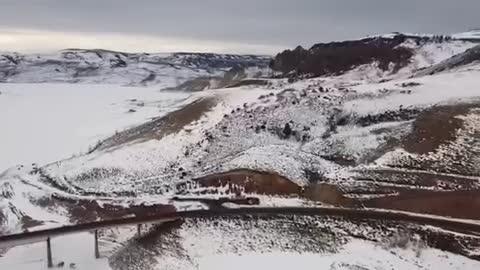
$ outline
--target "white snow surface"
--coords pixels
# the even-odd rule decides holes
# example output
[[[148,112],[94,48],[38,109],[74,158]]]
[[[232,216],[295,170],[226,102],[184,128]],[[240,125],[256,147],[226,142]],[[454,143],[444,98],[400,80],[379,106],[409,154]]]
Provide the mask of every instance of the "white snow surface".
[[[54,265],[57,265],[63,261],[65,269],[90,270],[111,270],[106,257],[95,259],[93,246],[94,242],[94,235],[90,233],[82,233],[59,237],[51,240],[53,260]],[[7,252],[4,257],[0,257],[0,269],[31,270],[44,270],[51,269],[47,267],[46,246],[45,241],[27,245],[14,247]],[[102,242],[99,247],[102,248]]]
[[[355,90],[361,93],[379,93],[386,88],[389,92],[385,95],[379,94],[379,98],[372,98],[356,99],[344,104],[345,109],[353,111],[359,114],[378,113],[393,109],[398,109],[401,105],[405,108],[410,107],[422,107],[451,102],[465,102],[472,101],[480,97],[478,90],[480,72],[476,70],[472,71],[450,73],[438,74],[434,76],[429,76],[404,80],[396,80],[378,84],[364,84],[351,87]],[[399,87],[399,84],[413,82],[419,83],[422,85],[406,89]],[[401,91],[411,90],[410,94]]]
[[[27,164],[36,163],[42,165],[66,158],[73,154],[80,154],[86,152],[98,142],[116,132],[137,124],[147,121],[153,117],[159,117],[181,106],[183,101],[189,97],[188,93],[159,92],[157,88],[139,87],[126,87],[111,85],[52,84],[0,84],[0,127],[0,171],[19,164]]]
[[[478,269],[480,262],[471,261],[461,256],[456,255],[429,248],[424,250],[417,256],[414,251],[399,249],[386,250],[381,247],[365,241],[359,240],[354,240],[342,247],[340,252],[332,254],[277,252],[237,254],[227,254],[208,256],[200,259],[198,269],[219,270],[241,270],[246,269],[257,270],[263,270],[267,265],[269,269],[283,270],[300,269],[304,270],[331,269],[345,270],[352,269],[373,269],[377,270],[398,269],[434,269],[438,270],[469,269]]]

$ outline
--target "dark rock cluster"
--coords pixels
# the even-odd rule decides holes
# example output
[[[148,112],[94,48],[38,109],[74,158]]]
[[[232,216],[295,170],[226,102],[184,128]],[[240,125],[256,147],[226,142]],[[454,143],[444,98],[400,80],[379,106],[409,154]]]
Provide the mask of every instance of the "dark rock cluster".
[[[361,65],[378,62],[381,69],[388,70],[392,65],[396,70],[408,64],[414,52],[408,48],[398,46],[408,39],[412,39],[418,43],[436,41],[431,38],[413,37],[399,34],[391,38],[374,37],[360,40],[317,44],[307,50],[299,46],[293,50],[287,50],[277,55],[271,63],[271,67],[276,71],[282,72],[285,75],[292,75],[299,76],[303,75],[318,76],[334,74],[339,74]]]

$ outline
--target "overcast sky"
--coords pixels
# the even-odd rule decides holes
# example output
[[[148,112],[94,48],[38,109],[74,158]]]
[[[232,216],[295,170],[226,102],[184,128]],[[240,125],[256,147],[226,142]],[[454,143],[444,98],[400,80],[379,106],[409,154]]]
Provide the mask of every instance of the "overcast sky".
[[[399,31],[421,33],[454,33],[480,27],[480,0],[0,0],[0,51],[43,52],[73,47],[80,48],[100,48],[138,52],[204,51],[219,52],[273,54],[282,49],[294,47],[299,44],[309,47],[315,43],[358,38],[373,34]]]

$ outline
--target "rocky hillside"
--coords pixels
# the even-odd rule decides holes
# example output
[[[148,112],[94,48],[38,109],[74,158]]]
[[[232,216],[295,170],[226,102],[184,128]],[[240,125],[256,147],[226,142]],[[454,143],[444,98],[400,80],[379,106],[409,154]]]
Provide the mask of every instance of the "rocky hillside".
[[[164,54],[128,53],[103,50],[91,50],[69,49],[50,55],[27,55],[16,53],[10,53],[0,54],[0,82],[42,83],[47,82],[88,83],[107,83],[137,85],[160,85],[166,87],[175,86],[185,81],[196,77],[221,75],[232,68],[244,67],[256,67],[263,68],[268,66],[269,57],[249,55],[227,55],[203,53],[182,53]]]
[[[305,49],[300,46],[293,50],[287,50],[278,54],[271,63],[272,68],[284,76],[295,75],[304,75],[313,77],[343,74],[347,72],[361,67],[374,65],[379,72],[397,73],[404,68],[417,69],[431,65],[457,54],[480,43],[480,39],[466,33],[456,36],[412,35],[408,34],[394,33],[389,35],[375,36],[359,40],[315,44],[309,49]]]

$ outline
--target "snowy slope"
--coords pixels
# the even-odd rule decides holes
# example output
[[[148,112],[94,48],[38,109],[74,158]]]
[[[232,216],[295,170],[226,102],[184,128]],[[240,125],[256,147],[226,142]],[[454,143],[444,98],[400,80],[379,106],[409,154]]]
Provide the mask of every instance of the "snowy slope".
[[[109,136],[116,131],[120,131],[132,125],[143,123],[154,117],[159,117],[181,105],[183,100],[190,96],[186,93],[176,93],[160,92],[155,88],[125,87],[109,85],[51,84],[0,84],[0,123],[2,127],[0,145],[2,152],[0,156],[0,172],[14,165],[35,163],[42,165],[85,152],[99,141]]]
[[[415,40],[408,40],[397,47],[407,48],[413,51],[413,56],[407,65],[397,70],[392,66],[389,70],[381,70],[376,62],[370,64],[359,66],[335,78],[339,81],[350,84],[359,83],[372,83],[395,79],[404,79],[409,77],[417,71],[437,64],[476,46],[479,44],[474,42],[459,40],[452,40],[440,42],[430,42],[418,44]]]
[[[371,150],[380,146],[385,139],[385,134],[371,134],[372,129],[388,128],[392,132],[389,136],[401,136],[401,129],[408,130],[409,122],[381,123],[370,127],[342,126],[330,137],[330,124],[332,118],[352,115],[356,117],[380,113],[401,107],[424,108],[438,103],[461,99],[466,100],[477,97],[478,71],[460,74],[448,74],[421,78],[417,80],[421,85],[411,90],[411,95],[397,86],[410,80],[401,80],[380,84],[366,84],[353,87],[355,91],[349,92],[333,89],[326,93],[317,91],[318,79],[303,81],[274,90],[266,89],[246,89],[209,91],[198,95],[204,97],[213,96],[220,101],[198,121],[186,126],[176,134],[171,134],[160,139],[135,143],[124,147],[100,150],[90,154],[59,162],[45,168],[54,178],[63,178],[74,179],[81,175],[103,167],[119,169],[126,184],[135,177],[138,184],[148,181],[153,186],[172,181],[178,181],[179,174],[170,165],[175,164],[174,168],[182,167],[191,173],[191,177],[198,177],[204,174],[238,168],[246,168],[277,171],[300,184],[307,183],[303,171],[307,166],[323,171],[326,177],[338,178],[347,169],[320,158],[340,151],[339,144],[345,146],[344,152],[355,159],[362,160]],[[118,174],[110,175],[106,174],[101,182],[89,188],[110,190],[120,188],[113,185],[120,178]],[[290,123],[293,130],[299,130],[292,139],[284,139],[280,134],[286,123]],[[137,191],[141,193],[148,192],[149,187],[142,184]],[[395,89],[383,94],[378,90]],[[210,134],[214,139],[210,140],[206,134]],[[329,83],[336,83],[336,79],[332,79]],[[284,89],[294,89],[290,91],[281,91]],[[265,124],[265,130],[259,127]],[[201,160],[202,166],[196,165]],[[462,88],[456,89],[460,83]]]
[[[421,70],[413,76],[417,77],[434,74],[441,72],[459,72],[465,70],[480,69],[480,44],[462,53],[458,54],[439,63],[428,67]]]

